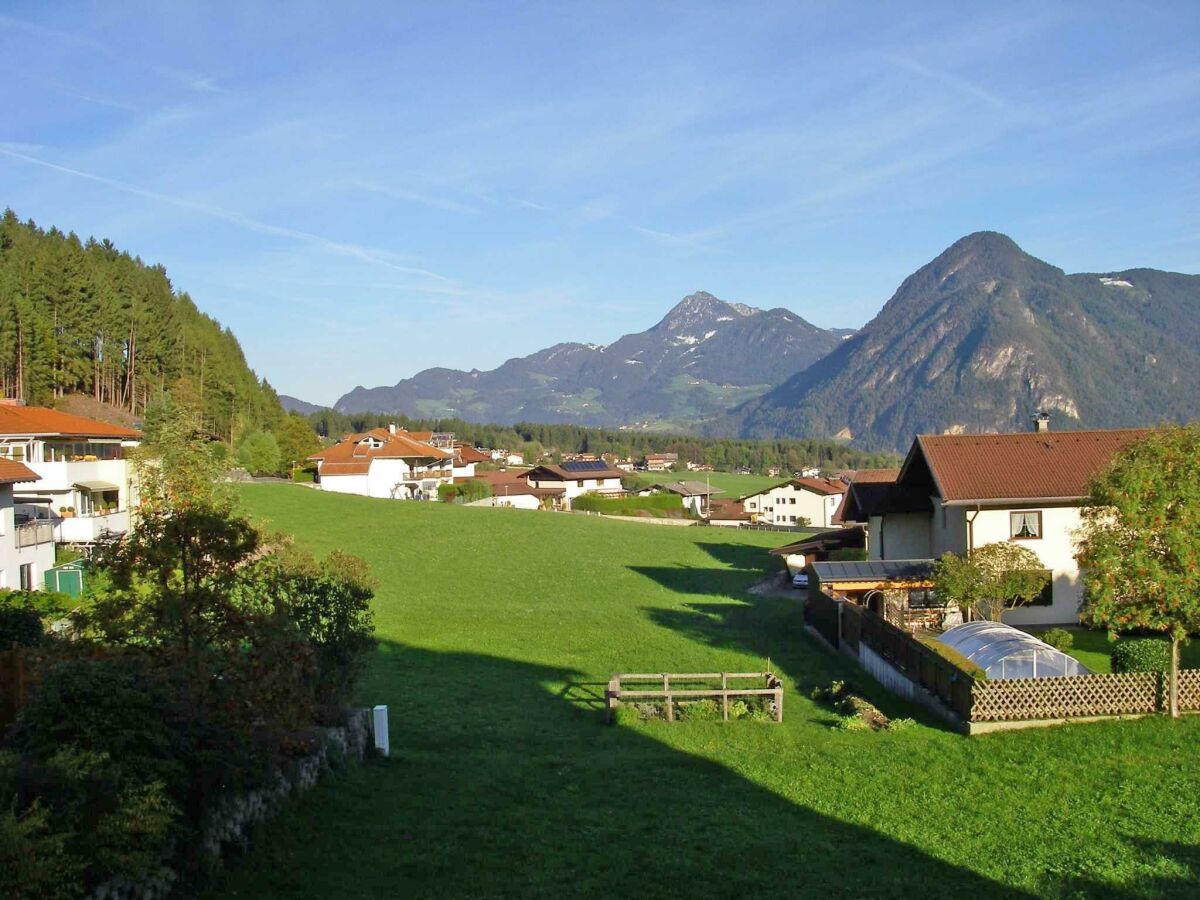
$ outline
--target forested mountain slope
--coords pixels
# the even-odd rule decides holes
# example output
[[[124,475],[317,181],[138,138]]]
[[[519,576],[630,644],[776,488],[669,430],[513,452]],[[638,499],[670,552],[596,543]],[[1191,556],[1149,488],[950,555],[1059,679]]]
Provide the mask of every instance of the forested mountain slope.
[[[284,414],[274,390],[250,369],[233,332],[200,311],[186,293],[175,291],[162,266],[148,264],[104,240],[87,239],[21,221],[8,209],[0,222],[0,394],[35,404],[52,404],[56,398],[79,393],[139,416],[164,388],[188,395],[202,407],[207,427],[222,437],[278,423]]]

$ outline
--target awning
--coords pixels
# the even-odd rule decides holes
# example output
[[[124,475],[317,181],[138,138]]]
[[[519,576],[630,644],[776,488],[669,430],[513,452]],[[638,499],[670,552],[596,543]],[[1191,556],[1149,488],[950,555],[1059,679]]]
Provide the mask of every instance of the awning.
[[[119,491],[119,486],[109,482],[97,480],[91,481],[83,481],[77,482],[73,485],[77,488],[91,492],[96,492]]]

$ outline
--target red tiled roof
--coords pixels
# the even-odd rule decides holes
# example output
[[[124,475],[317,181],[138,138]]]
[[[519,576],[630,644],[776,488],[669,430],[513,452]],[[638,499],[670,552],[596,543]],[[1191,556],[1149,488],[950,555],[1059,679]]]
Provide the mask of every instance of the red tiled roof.
[[[847,489],[846,484],[836,479],[814,478],[794,478],[770,486],[747,495],[741,499],[746,499],[764,494],[776,489],[790,485],[817,493],[826,496],[845,493]]]
[[[455,453],[461,465],[467,465],[474,463],[488,462],[491,458],[487,455],[467,444],[457,444],[455,447]]]
[[[837,512],[833,518],[836,523],[843,523],[849,521],[866,521],[869,516],[878,514],[883,511],[900,473],[900,469],[862,469],[857,471]]]
[[[13,484],[40,480],[40,476],[34,472],[22,463],[0,458],[0,484]]]
[[[916,456],[923,457],[943,501],[949,503],[1012,500],[1075,500],[1087,495],[1089,482],[1118,451],[1152,433],[1148,428],[1063,432],[1029,432],[1012,434],[919,436],[911,449],[900,478],[901,484],[916,464]]]
[[[0,435],[60,435],[74,437],[94,437],[140,439],[142,435],[133,429],[42,407],[0,405]]]
[[[454,455],[449,451],[440,449],[413,439],[411,434],[404,432],[392,434],[385,428],[377,428],[365,433],[348,435],[337,443],[307,457],[321,462],[320,471],[322,475],[351,475],[366,474],[373,459],[449,459]],[[363,443],[368,437],[382,441],[382,446],[373,448]]]
[[[507,496],[530,495],[538,497],[562,496],[565,492],[565,488],[560,487],[538,488],[531,487],[527,481],[520,477],[520,473],[505,471],[479,472],[469,480],[486,482],[491,485],[493,496]]]

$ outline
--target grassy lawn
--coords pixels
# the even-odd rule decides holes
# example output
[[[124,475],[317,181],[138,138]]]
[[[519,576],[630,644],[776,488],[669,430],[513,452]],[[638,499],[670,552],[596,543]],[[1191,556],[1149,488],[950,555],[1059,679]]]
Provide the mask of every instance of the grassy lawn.
[[[718,500],[736,499],[767,487],[782,483],[790,476],[783,476],[772,478],[760,475],[741,475],[725,472],[662,472],[660,473],[639,473],[639,482],[644,485],[659,483],[667,483],[679,480],[708,481],[712,486],[725,492],[716,496]]]
[[[1111,673],[1111,654],[1115,644],[1108,639],[1106,632],[1072,628],[1073,646],[1066,652],[1081,662],[1095,673]],[[1180,664],[1182,668],[1200,668],[1200,640],[1194,639],[1180,648]]]
[[[232,864],[211,897],[853,897],[1196,896],[1200,849],[1200,717],[1087,724],[966,738],[946,731],[870,684],[848,661],[825,654],[803,633],[794,597],[751,598],[742,589],[779,563],[763,554],[780,536],[723,529],[657,528],[567,515],[366,500],[283,486],[242,487],[247,508],[320,553],[339,548],[366,556],[382,584],[375,603],[380,646],[361,690],[361,701],[390,705],[393,757],[328,781],[254,836],[248,855]],[[753,722],[605,726],[599,709],[604,683],[613,671],[756,670],[768,656],[787,689],[783,725]],[[913,729],[878,734],[834,731],[830,713],[806,698],[812,686],[850,677],[888,714],[921,719]]]

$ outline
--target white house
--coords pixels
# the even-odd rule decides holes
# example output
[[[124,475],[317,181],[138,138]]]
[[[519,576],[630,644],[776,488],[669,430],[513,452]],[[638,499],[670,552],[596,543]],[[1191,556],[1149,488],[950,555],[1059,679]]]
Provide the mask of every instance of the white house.
[[[656,472],[666,471],[672,468],[679,460],[678,454],[674,453],[650,453],[645,455],[642,468],[647,471]]]
[[[14,509],[14,487],[18,484],[29,484],[39,481],[39,476],[24,464],[0,458],[0,590],[10,589],[33,590],[41,589],[44,572],[54,565],[55,553],[54,526],[49,520],[42,520],[19,524]]]
[[[744,509],[755,523],[784,526],[802,526],[806,524],[820,528],[826,528],[835,523],[835,517],[847,488],[840,480],[817,478],[795,478],[743,497]]]
[[[436,499],[438,486],[452,484],[455,453],[452,440],[446,448],[425,441],[445,442],[444,437],[427,433],[410,433],[393,425],[350,436],[308,458],[317,462],[317,481],[322,490],[388,499]]]
[[[626,493],[620,481],[624,473],[602,461],[568,461],[559,465],[541,464],[519,475],[532,487],[542,489],[562,488],[562,497],[569,504],[571,500],[586,493],[617,495]]]
[[[890,471],[875,475],[859,472],[847,498],[843,518],[868,524],[868,555],[871,560],[933,560],[948,552],[962,554],[990,543],[1013,540],[1033,551],[1051,574],[1051,586],[1038,601],[1003,614],[1006,622],[1017,625],[1076,623],[1083,589],[1076,557],[1081,504],[1087,494],[1089,481],[1118,451],[1150,433],[1142,429],[1060,432],[1042,431],[1012,434],[918,436],[900,469],[889,482]]]
[[[108,534],[128,532],[130,525],[129,510],[136,502],[131,468],[124,454],[140,442],[141,436],[137,430],[45,408],[6,403],[0,406],[0,458],[26,464],[38,477],[35,488],[20,488],[13,497],[17,518],[51,523],[58,541],[72,543],[91,543]]]
[[[476,464],[490,461],[490,456],[478,450],[469,444],[461,442],[453,442],[452,476],[456,482],[463,479],[475,477],[476,471]]]

